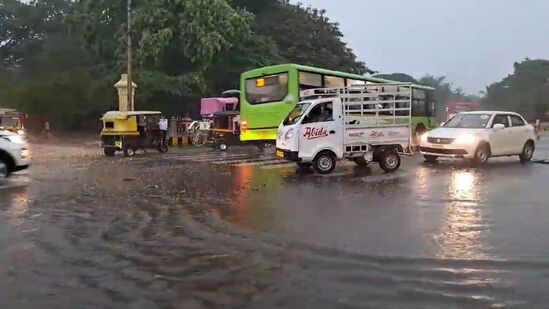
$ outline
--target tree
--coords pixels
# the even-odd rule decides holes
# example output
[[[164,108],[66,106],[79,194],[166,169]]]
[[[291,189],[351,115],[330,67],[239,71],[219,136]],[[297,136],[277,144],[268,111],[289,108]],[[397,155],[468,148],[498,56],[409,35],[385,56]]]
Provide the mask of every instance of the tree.
[[[404,82],[417,83],[418,81],[413,77],[407,74],[403,73],[393,73],[391,74],[378,74],[374,75],[374,77],[379,78],[386,79],[394,81]]]
[[[526,115],[529,117],[543,117],[549,109],[549,60],[535,60],[525,59],[524,61],[514,64],[514,72],[500,81],[487,86],[482,100],[482,104],[490,108],[515,111]]]

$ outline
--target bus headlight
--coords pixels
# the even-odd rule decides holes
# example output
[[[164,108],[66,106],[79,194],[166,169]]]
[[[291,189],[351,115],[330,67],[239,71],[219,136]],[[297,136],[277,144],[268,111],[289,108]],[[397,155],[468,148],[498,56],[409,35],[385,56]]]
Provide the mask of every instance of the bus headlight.
[[[292,138],[294,135],[294,129],[291,129],[287,131],[285,135],[285,138],[286,140]]]

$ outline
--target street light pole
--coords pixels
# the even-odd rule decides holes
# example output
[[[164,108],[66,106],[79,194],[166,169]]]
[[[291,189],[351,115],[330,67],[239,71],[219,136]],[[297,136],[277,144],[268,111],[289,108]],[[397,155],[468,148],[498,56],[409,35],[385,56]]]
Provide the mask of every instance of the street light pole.
[[[133,94],[132,71],[132,52],[131,48],[132,43],[131,38],[131,10],[132,0],[127,0],[127,90],[128,110],[132,111],[134,110],[133,97],[132,99]]]

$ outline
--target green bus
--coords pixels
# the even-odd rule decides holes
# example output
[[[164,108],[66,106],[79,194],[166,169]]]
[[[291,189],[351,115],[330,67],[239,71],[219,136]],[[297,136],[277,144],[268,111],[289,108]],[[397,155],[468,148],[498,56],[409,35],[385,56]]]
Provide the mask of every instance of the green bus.
[[[268,142],[276,140],[278,126],[287,113],[299,102],[299,91],[315,88],[330,88],[375,83],[396,83],[392,81],[373,77],[328,70],[295,64],[280,64],[251,70],[241,74],[240,87],[240,119],[241,125],[240,140],[244,142]],[[421,134],[434,126],[434,88],[415,85],[412,96],[412,124],[416,134]]]

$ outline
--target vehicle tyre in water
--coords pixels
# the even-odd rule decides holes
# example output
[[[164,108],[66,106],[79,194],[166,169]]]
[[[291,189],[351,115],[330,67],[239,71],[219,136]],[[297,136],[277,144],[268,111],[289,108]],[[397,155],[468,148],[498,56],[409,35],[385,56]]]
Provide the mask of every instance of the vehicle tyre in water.
[[[529,142],[526,142],[523,148],[522,152],[519,156],[521,162],[525,163],[530,161],[532,158],[535,148],[534,143],[531,141],[527,141]]]
[[[436,163],[438,159],[438,157],[437,156],[429,155],[424,155],[425,161],[431,163]]]
[[[131,147],[124,147],[123,151],[124,155],[124,156],[128,157],[132,157],[134,156],[136,152],[135,148]]]
[[[316,171],[317,172],[321,174],[328,174],[332,172],[335,168],[336,164],[336,159],[334,155],[329,151],[323,151],[317,155],[313,163],[313,166]]]
[[[115,155],[115,151],[117,151],[113,148],[104,148],[104,154],[109,157],[111,157]]]
[[[309,169],[312,165],[312,163],[308,162],[310,163],[305,163],[300,162],[296,163],[299,168],[304,169]]]
[[[0,160],[0,179],[4,179],[9,177],[10,175],[10,171],[8,163],[1,159]]]
[[[490,153],[488,145],[484,144],[480,144],[477,148],[474,155],[473,162],[475,165],[479,166],[485,164],[489,157],[489,153]]]
[[[381,169],[386,172],[389,173],[395,172],[399,168],[401,163],[401,159],[399,155],[395,151],[391,150],[385,150],[380,156],[379,162],[380,166]]]
[[[368,165],[368,161],[365,161],[367,160],[363,158],[365,157],[357,157],[352,159],[355,164],[360,167],[366,167]]]

